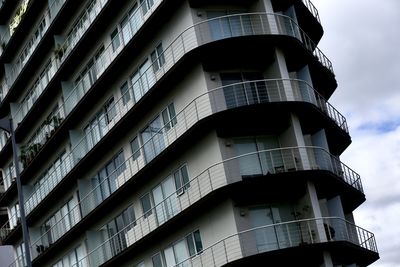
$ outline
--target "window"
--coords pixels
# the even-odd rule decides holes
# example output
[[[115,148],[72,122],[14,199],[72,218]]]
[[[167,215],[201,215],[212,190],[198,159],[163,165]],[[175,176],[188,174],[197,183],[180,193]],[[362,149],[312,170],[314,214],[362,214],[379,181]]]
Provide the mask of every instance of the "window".
[[[10,214],[9,216],[10,224],[12,227],[13,229],[18,224],[20,220],[19,205],[20,204],[16,203],[10,209]]]
[[[136,220],[134,212],[133,206],[131,205],[120,214],[104,226],[103,229],[106,229],[107,235],[103,241],[110,239],[110,243],[112,255],[116,255],[127,247],[127,242],[125,238],[125,233],[129,230],[136,225]]]
[[[138,102],[145,93],[155,84],[156,80],[153,69],[149,66],[151,66],[151,63],[147,58],[140,66],[137,71],[133,74],[131,78],[131,82],[136,103],[137,102]]]
[[[268,96],[267,87],[266,83],[260,80],[264,79],[262,73],[253,72],[255,73],[222,73],[220,74],[223,86],[224,86],[224,94],[227,108],[232,108],[241,106],[246,105],[250,105],[256,103],[261,103],[268,102]]]
[[[104,135],[108,132],[109,128],[108,124],[114,119],[117,113],[115,104],[114,97],[111,97],[103,106],[99,112],[91,119],[88,125],[84,128],[87,148],[87,152],[88,151],[97,144]]]
[[[175,215],[180,212],[179,204],[178,203],[177,196],[175,193],[176,189],[172,175],[170,175],[152,190],[152,195],[155,207],[155,211],[158,224],[161,225]]]
[[[177,121],[176,115],[173,103],[170,103],[167,108],[163,110],[161,114],[162,114],[163,122],[164,126],[167,132],[170,128],[171,128],[176,125]]]
[[[85,256],[85,249],[83,245],[84,244],[82,244],[77,247],[64,256],[64,257],[54,264],[53,267],[72,267],[70,266],[79,267],[84,267],[89,266],[88,262]]]
[[[152,259],[153,267],[164,267],[163,261],[161,255],[161,253],[158,253],[152,257]]]
[[[125,159],[124,158],[123,152],[122,150],[116,154],[111,161],[110,161],[98,172],[96,176],[92,178],[92,188],[95,188],[95,192],[97,204],[101,203],[105,199],[112,193],[117,189],[117,179],[120,174],[126,169]]]
[[[16,262],[18,262],[18,265],[16,266],[27,266],[25,255],[25,247],[23,241],[21,244],[16,246],[16,255],[17,257]]]
[[[120,40],[118,28],[116,28],[111,34],[111,39],[112,47],[114,52],[118,49],[121,43]]]
[[[211,36],[213,40],[217,40],[230,37],[237,36],[249,35],[253,33],[253,28],[252,23],[249,16],[243,15],[225,16],[227,15],[231,15],[245,12],[238,10],[236,11],[230,10],[228,11],[211,11],[207,12],[207,18],[211,19],[208,24],[210,28]]]
[[[41,226],[42,244],[47,246],[54,242],[58,239],[80,220],[80,214],[79,207],[75,199],[71,198],[70,200],[63,205],[60,209],[47,219],[45,223]],[[41,253],[44,247],[37,246],[36,248],[38,253]]]
[[[165,147],[164,138],[162,130],[162,124],[160,116],[157,116],[141,133],[141,134],[143,145],[146,162],[150,161],[158,155]]]
[[[187,189],[190,187],[189,178],[189,176],[187,170],[187,166],[185,165],[178,170],[174,172],[174,177],[175,183],[177,190],[177,194],[181,194]]]
[[[166,248],[152,257],[153,266],[161,267],[166,266],[175,266],[184,267],[191,266],[188,259],[200,253],[203,249],[202,243],[199,230],[196,230],[188,235],[184,238],[176,242],[172,245]]]
[[[107,123],[110,123],[112,120],[116,115],[116,107],[114,101],[114,97],[111,97],[106,103],[104,106],[105,114]]]
[[[131,96],[128,84],[128,82],[125,82],[120,88],[121,96],[122,94],[123,105],[125,105],[131,100]]]
[[[161,68],[164,65],[165,61],[162,44],[160,43],[151,54],[151,59],[153,66],[153,68],[155,72]]]
[[[186,235],[186,240],[189,248],[189,252],[190,256],[194,256],[195,254],[199,254],[203,249],[203,247],[199,230],[197,230],[195,231],[187,236]]]
[[[144,218],[146,218],[150,215],[152,214],[152,202],[150,193],[148,193],[141,197],[141,202],[143,213]]]
[[[140,3],[142,7],[143,14],[146,14],[154,4],[154,0],[140,0]]]
[[[137,136],[131,141],[131,142],[132,156],[132,160],[135,160],[140,157],[140,152],[141,154],[140,149],[139,140]]]

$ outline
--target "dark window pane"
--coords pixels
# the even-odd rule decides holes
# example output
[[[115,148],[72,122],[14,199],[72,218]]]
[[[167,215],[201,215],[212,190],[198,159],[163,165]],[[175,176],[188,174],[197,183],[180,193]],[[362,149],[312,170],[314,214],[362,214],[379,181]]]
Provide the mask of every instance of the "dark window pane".
[[[142,197],[141,200],[142,207],[144,216],[145,217],[149,216],[152,212],[152,207],[151,203],[150,194],[148,193]]]
[[[199,230],[198,230],[194,232],[193,232],[195,243],[197,253],[198,252],[202,251],[203,249],[201,238]]]

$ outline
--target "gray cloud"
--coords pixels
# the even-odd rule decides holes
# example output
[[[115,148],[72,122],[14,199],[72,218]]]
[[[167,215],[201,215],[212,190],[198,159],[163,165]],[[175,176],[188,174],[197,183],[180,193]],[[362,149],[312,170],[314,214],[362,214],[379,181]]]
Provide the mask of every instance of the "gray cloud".
[[[381,259],[371,266],[376,267],[400,267],[400,261],[400,106],[400,54],[398,50],[400,46],[400,1],[396,0],[377,1],[373,0],[312,0],[319,11],[324,28],[325,34],[319,46],[333,63],[339,86],[330,101],[336,107],[347,117],[353,142],[341,157],[343,161],[360,174],[362,179],[367,199],[365,203],[354,212],[357,224],[373,232],[376,236]]]

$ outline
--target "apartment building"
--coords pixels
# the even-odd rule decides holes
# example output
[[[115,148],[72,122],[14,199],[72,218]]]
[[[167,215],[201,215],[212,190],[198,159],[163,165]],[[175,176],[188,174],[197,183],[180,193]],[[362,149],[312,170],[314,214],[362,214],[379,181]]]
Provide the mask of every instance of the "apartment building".
[[[22,191],[18,192],[10,133],[0,132],[1,206],[5,212],[0,230],[1,243],[12,247],[12,266],[25,266],[25,247],[29,248],[32,266],[144,266],[148,267],[193,266],[254,266],[280,262],[279,266],[367,266],[379,258],[374,234],[356,224],[352,212],[366,200],[360,176],[339,158],[351,141],[345,117],[327,101],[337,87],[332,63],[317,46],[323,34],[318,11],[309,0],[86,0],[82,1],[60,0],[2,0],[0,4],[0,65],[0,117],[12,117],[17,145]],[[29,236],[29,246],[24,245],[19,209],[18,194],[23,196]]]

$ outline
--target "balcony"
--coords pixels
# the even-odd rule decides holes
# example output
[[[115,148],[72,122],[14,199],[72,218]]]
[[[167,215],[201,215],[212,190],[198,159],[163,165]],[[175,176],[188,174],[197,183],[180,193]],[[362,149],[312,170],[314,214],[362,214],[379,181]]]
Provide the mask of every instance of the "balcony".
[[[146,214],[138,218],[124,229],[99,246],[96,250],[91,252],[89,260],[92,266],[98,266],[115,256],[110,250],[110,244],[119,240],[124,244],[121,251],[134,244],[159,227],[196,203],[212,192],[231,183],[235,183],[249,177],[261,177],[272,181],[273,177],[265,175],[299,172],[303,171],[324,170],[330,172],[356,191],[362,191],[360,176],[322,148],[310,147],[297,147],[295,148],[281,148],[259,151],[238,156],[213,165],[199,174],[167,197]],[[116,171],[102,181],[97,187],[92,189],[71,211],[58,221],[39,238],[32,243],[32,254],[34,259],[43,252],[34,248],[49,247],[64,235],[76,224],[85,219],[88,215],[105,201],[98,199],[98,191],[103,183],[115,183],[120,186],[133,177],[144,164],[142,156],[134,161],[130,158],[122,164],[123,168]],[[75,223],[67,226],[66,221]],[[61,233],[59,229],[64,229]],[[104,250],[109,252],[104,254]]]
[[[319,13],[317,9],[314,5],[310,0],[302,0],[303,3],[308,9],[318,22],[321,24],[321,19],[320,21]]]
[[[209,20],[195,25],[187,29],[172,42],[152,65],[148,67],[131,88],[133,100],[126,105],[123,104],[124,95],[118,102],[118,116],[105,128],[103,136],[149,91],[185,54],[199,46],[199,45],[222,39],[251,34],[282,34],[287,31],[280,26],[282,24],[289,26],[289,30],[294,34],[294,22],[288,17],[275,14],[246,14],[227,16]],[[78,84],[66,99],[64,105],[60,107],[60,112],[67,115],[74,109],[84,96],[91,88],[92,84],[86,85],[83,83]],[[93,67],[92,73],[97,73],[97,79],[111,63],[116,56],[110,43]],[[70,166],[74,166],[78,163],[74,159],[83,157],[91,148],[88,149],[83,139],[80,143],[73,148],[73,152],[74,156],[69,157],[71,162],[67,163]],[[344,118],[337,112],[328,105],[325,111],[337,117],[341,127],[347,128]],[[276,28],[271,30],[267,29],[269,18],[276,19],[281,22],[275,24]],[[228,19],[235,32],[224,32],[222,25],[226,25]],[[331,65],[330,61],[321,53],[317,53],[322,62],[325,62],[327,69]],[[164,65],[156,71],[154,66],[161,56],[164,58]],[[209,28],[214,29],[218,29],[215,33]],[[198,99],[193,103],[197,106]],[[219,26],[215,28],[215,21]],[[27,203],[28,214],[30,209]],[[131,32],[128,36],[134,36]],[[302,35],[304,39],[307,35]],[[123,38],[123,36],[118,36],[118,38]],[[50,187],[54,188],[56,184]]]
[[[252,14],[226,16],[202,22],[191,27],[184,32],[173,41],[171,45],[167,48],[162,56],[166,58],[166,64],[156,75],[152,74],[150,68],[146,70],[147,79],[151,79],[150,83],[154,83],[160,79],[174,64],[187,53],[199,46],[215,41],[232,37],[264,34],[288,35],[303,40],[302,43],[311,54],[326,68],[333,73],[332,64],[326,57],[297,25],[291,18],[281,15],[260,13]],[[85,84],[82,80],[66,98],[64,106],[65,113],[68,114],[91,88],[94,83],[111,64],[124,47],[133,37],[149,15],[149,10],[144,16],[141,11],[143,9],[139,7],[131,18],[128,28],[115,37],[124,40],[121,48],[115,51],[112,46],[112,42],[108,45],[93,66],[88,72],[97,74],[90,84]],[[67,40],[61,53],[61,61],[56,64],[58,67],[62,62],[63,58],[70,53],[76,42]],[[22,114],[15,117],[22,117],[14,122],[17,123],[25,116]],[[161,1],[155,3],[152,9],[156,9]],[[139,92],[140,96],[135,97],[140,98],[146,92]]]
[[[168,46],[160,57],[164,57],[165,63],[156,73],[154,70],[154,63],[146,69],[133,86],[133,88],[141,88],[138,90],[134,90],[133,95],[134,102],[122,108],[124,111],[121,117],[125,113],[149,90],[187,53],[201,44],[205,44],[214,41],[231,37],[242,36],[250,34],[285,34],[286,30],[279,25],[286,25],[293,35],[296,24],[288,17],[275,14],[258,14],[246,14],[227,16],[206,21],[195,25],[185,31],[180,35]],[[76,86],[74,90],[66,97],[64,105],[60,107],[60,113],[64,113],[69,114],[91,88],[92,84],[86,85],[82,82]],[[98,62],[96,62],[90,72],[97,73],[97,79],[111,63],[119,52],[115,53],[110,43],[101,56]],[[317,52],[320,62],[324,62],[328,69],[331,63],[321,52]],[[266,29],[269,18],[276,19],[279,23],[275,24],[276,28]],[[130,26],[131,29],[116,37],[124,39],[126,34],[132,38],[134,29]],[[222,25],[226,25],[227,18],[234,32],[224,32]],[[331,114],[338,114],[329,105],[326,112],[334,112]],[[132,22],[136,23],[138,19],[134,15],[129,26]],[[210,31],[210,27],[218,29],[216,32]],[[304,34],[302,36],[310,43]],[[342,122],[343,128],[347,126]],[[157,8],[155,4],[152,8]],[[146,82],[146,86],[142,85]]]
[[[231,235],[216,243],[206,248],[199,254],[174,266],[252,266],[251,261],[257,256],[264,256],[263,260],[268,260],[268,256],[273,252],[279,250],[286,250],[278,257],[274,259],[280,262],[284,262],[291,265],[298,265],[300,262],[305,265],[315,259],[315,252],[323,253],[317,249],[321,245],[326,245],[329,251],[337,250],[342,251],[350,250],[346,253],[346,259],[339,259],[341,260],[364,265],[370,264],[379,258],[375,238],[372,233],[341,218],[335,217],[325,217],[321,218],[309,219],[273,224],[254,228]],[[296,250],[302,250],[306,246],[316,248],[312,257],[296,254]],[[346,243],[336,248],[332,248],[336,243]],[[355,247],[346,247],[347,244],[354,245]]]
[[[137,81],[133,88],[141,88],[141,90],[131,93],[134,94],[133,101],[123,105],[123,97],[116,103],[118,114],[113,120],[105,129],[105,134],[133,107],[135,99],[139,100],[175,63],[178,60],[186,53],[197,46],[193,43],[196,39],[197,26],[202,25],[206,25],[208,30],[209,25],[208,21],[199,24],[187,30],[177,38],[164,52],[161,56],[165,56],[165,64],[160,68],[158,72],[154,73],[153,66],[150,66]],[[195,99],[177,115],[178,125],[166,133],[165,129],[160,129],[159,133],[151,138],[147,144],[153,146],[158,143],[161,147],[155,150],[160,153],[197,122],[213,113],[210,104],[210,96],[206,94]],[[74,147],[72,153],[67,156],[64,162],[55,167],[53,174],[28,198],[26,203],[27,215],[53,190],[79,161],[78,159],[88,153],[88,149],[83,138],[79,144]],[[243,16],[248,17],[256,16],[257,19],[270,16],[275,17],[282,17],[274,14],[246,14],[244,15],[234,15],[239,18]],[[221,111],[227,109],[227,105],[221,105],[215,112]],[[254,102],[248,101],[246,105],[255,104],[260,104],[256,101],[262,102],[260,98]],[[137,164],[138,167],[136,172],[142,168],[145,164]],[[147,162],[153,158],[142,159],[143,163]],[[143,83],[146,79],[148,85],[143,88]],[[205,36],[202,36],[203,43],[206,43]],[[61,177],[57,173],[64,173],[65,175]],[[243,28],[241,34],[246,34]],[[232,16],[223,16],[224,19]],[[283,19],[291,19],[283,16]],[[207,39],[210,43],[213,39]],[[231,36],[220,37],[227,38]],[[126,181],[122,181],[120,185]],[[245,25],[241,24],[242,28]],[[215,19],[209,21],[215,21]],[[147,88],[147,90],[142,89]]]
[[[57,45],[55,52],[56,56],[48,65],[49,70],[43,71],[43,75],[38,78],[38,83],[32,89],[32,97],[23,102],[15,114],[13,114],[15,127],[16,129],[19,123],[24,120],[26,116],[42,94],[46,90],[53,79],[59,72],[60,68],[74,49],[86,32],[91,26],[101,12],[108,3],[108,0],[94,0],[90,6],[88,6],[83,15],[78,21],[73,29],[64,42],[64,43]],[[149,7],[147,11],[143,13],[144,8],[139,8],[135,11],[135,15],[131,19],[135,24],[133,29],[131,25],[130,38],[135,34],[149,17],[157,8],[159,4],[163,1],[161,0],[154,2],[153,6]],[[66,96],[66,98],[73,98],[73,96]],[[76,86],[80,88],[80,85]],[[145,1],[142,5],[146,3]]]
[[[269,103],[270,102],[280,102],[297,101],[313,103],[331,119],[343,131],[348,132],[347,126],[345,118],[311,88],[306,82],[298,80],[261,80],[246,82],[225,86],[215,89],[192,100],[176,117],[178,124],[172,130],[162,129],[154,137],[162,136],[160,140],[151,140],[146,147],[151,146],[155,143],[161,146],[152,150],[160,152],[163,150],[201,119],[222,111],[242,106],[246,106]],[[28,214],[47,196],[78,162],[95,147],[96,143],[88,144],[86,135],[73,148],[66,158],[67,161],[62,162],[60,166],[55,166],[53,173],[50,173],[38,190],[33,192],[31,196],[27,198],[26,208]],[[102,125],[102,131],[98,133],[99,135],[98,143],[122,119],[135,104],[131,101],[125,102],[127,96],[123,95],[120,99],[115,102],[113,110],[117,112],[110,123]],[[126,94],[132,94],[134,86]],[[155,156],[147,155],[147,161]],[[56,173],[65,173],[62,177]],[[93,135],[92,130],[87,135]],[[139,166],[145,166],[144,162]],[[136,83],[142,83],[141,80]],[[153,71],[151,67],[149,70]]]

